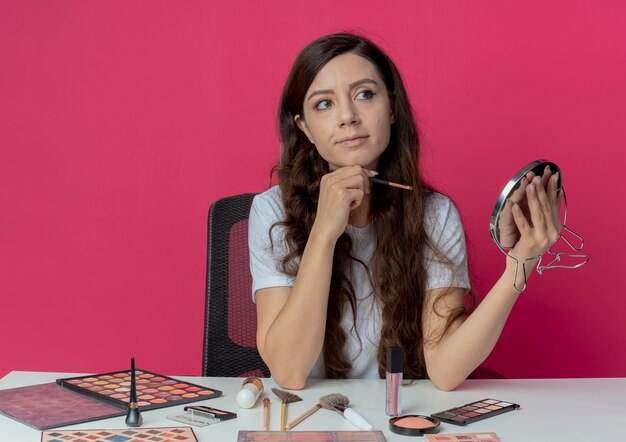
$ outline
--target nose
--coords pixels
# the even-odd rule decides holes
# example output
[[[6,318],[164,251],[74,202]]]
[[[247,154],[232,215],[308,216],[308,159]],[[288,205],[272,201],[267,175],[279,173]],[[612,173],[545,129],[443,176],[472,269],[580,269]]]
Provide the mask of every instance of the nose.
[[[358,113],[355,104],[352,100],[347,99],[342,101],[339,105],[339,110],[338,114],[339,122],[339,126],[347,126],[358,123],[359,121]]]

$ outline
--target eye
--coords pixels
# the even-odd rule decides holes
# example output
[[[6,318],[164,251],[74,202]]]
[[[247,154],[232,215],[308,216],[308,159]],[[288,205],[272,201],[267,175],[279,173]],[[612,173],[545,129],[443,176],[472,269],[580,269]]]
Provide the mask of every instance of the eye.
[[[331,105],[331,101],[327,99],[322,99],[317,102],[314,107],[315,107],[316,110],[323,110],[328,109]]]
[[[363,90],[356,95],[356,98],[359,100],[369,100],[373,98],[376,94],[373,91],[369,90]]]

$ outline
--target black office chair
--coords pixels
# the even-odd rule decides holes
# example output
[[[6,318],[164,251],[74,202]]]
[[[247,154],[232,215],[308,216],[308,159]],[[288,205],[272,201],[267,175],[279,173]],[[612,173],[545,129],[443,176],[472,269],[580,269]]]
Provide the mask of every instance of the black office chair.
[[[498,372],[486,367],[478,366],[468,377],[468,379],[506,379],[506,377]]]
[[[224,198],[214,202],[209,209],[208,226],[207,276],[206,289],[205,318],[202,376],[211,376],[244,377],[248,376],[269,377],[271,372],[261,358],[256,347],[256,310],[251,298],[251,276],[249,268],[248,235],[248,217],[254,193],[248,193]],[[484,367],[478,367],[469,377],[473,379],[492,379],[505,378],[501,374]]]
[[[256,345],[256,309],[251,297],[252,281],[249,266],[248,241],[248,217],[254,193],[250,193],[223,198],[214,202],[209,209],[205,317],[202,376],[245,377],[249,376],[270,377],[270,371],[259,355]]]

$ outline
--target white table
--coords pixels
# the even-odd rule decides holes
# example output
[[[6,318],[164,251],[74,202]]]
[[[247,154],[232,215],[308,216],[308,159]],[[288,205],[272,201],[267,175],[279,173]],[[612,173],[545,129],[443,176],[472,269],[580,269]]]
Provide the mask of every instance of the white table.
[[[442,423],[439,433],[483,432],[494,431],[506,442],[555,441],[587,441],[626,440],[623,430],[626,413],[626,378],[593,379],[468,380],[454,392],[440,392],[428,381],[418,381],[403,388],[402,408],[403,414],[429,414],[488,397],[521,404],[521,409],[500,415],[462,427]],[[313,405],[325,394],[336,392],[348,396],[353,407],[375,426],[375,430],[382,430],[389,442],[410,441],[411,437],[397,435],[390,431],[385,413],[385,380],[323,380],[307,384],[307,388],[297,393],[304,399],[288,406],[288,422]],[[174,376],[186,381],[222,390],[224,396],[197,403],[236,412],[238,418],[194,430],[200,442],[236,442],[238,430],[260,430],[262,422],[262,403],[260,399],[252,410],[239,409],[234,402],[242,382],[242,378],[211,378]],[[297,426],[295,430],[355,430],[352,425],[338,414],[327,410],[320,410]],[[0,442],[39,442],[41,432],[0,414]],[[0,389],[44,383],[76,375],[66,373],[12,372],[0,380]],[[182,413],[183,406],[178,406],[143,412],[143,427],[159,427],[184,425],[167,419],[166,415]],[[270,379],[264,379],[265,395],[271,398],[270,430],[278,430],[280,421],[279,400],[270,392],[275,383]],[[61,428],[70,429],[124,428],[124,416]]]

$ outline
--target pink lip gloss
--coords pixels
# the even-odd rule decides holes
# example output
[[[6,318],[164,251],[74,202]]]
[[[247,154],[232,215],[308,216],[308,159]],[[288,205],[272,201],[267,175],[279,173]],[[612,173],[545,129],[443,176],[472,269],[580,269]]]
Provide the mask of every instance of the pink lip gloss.
[[[388,347],[386,357],[386,414],[389,416],[398,416],[401,412],[401,386],[403,378],[403,371],[404,355],[401,347]]]

